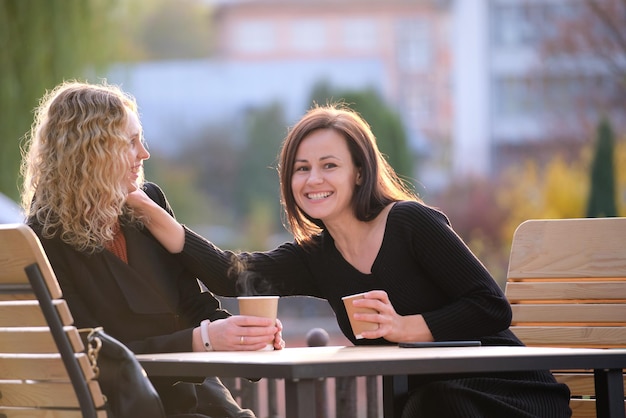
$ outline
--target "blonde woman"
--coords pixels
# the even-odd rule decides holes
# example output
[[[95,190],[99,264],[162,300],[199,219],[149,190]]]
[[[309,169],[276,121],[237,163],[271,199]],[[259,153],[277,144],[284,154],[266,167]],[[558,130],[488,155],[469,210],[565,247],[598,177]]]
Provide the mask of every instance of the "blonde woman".
[[[134,98],[114,85],[71,82],[62,83],[43,97],[35,113],[35,118],[25,149],[22,165],[23,178],[22,201],[28,223],[39,236],[78,327],[104,327],[105,331],[126,344],[135,353],[223,350],[255,350],[264,347],[267,341],[273,341],[276,349],[283,348],[280,324],[264,318],[231,315],[222,309],[218,300],[209,292],[201,292],[197,279],[180,261],[179,257],[168,253],[143,225],[144,220],[127,206],[128,193],[140,190],[169,216],[175,216],[164,194],[156,184],[144,182],[143,162],[149,158]],[[208,378],[202,385],[164,381],[153,382],[169,416],[200,417],[254,417],[253,413],[239,407],[217,378]]]

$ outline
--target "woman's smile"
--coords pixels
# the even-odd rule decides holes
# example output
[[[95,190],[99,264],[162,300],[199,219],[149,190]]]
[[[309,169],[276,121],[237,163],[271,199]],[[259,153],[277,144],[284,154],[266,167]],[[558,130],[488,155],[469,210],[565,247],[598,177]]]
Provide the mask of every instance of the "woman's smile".
[[[326,198],[332,195],[334,193],[330,192],[315,192],[313,193],[305,193],[306,197],[310,200],[321,200]]]

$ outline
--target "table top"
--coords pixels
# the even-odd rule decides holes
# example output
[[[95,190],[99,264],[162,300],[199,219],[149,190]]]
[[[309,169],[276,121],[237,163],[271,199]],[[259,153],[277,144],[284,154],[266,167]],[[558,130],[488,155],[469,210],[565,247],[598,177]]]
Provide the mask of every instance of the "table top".
[[[278,351],[238,352],[191,352],[136,355],[148,375],[155,376],[197,377],[211,375],[229,377],[306,379],[310,378],[354,376],[424,374],[465,373],[546,369],[626,369],[626,349],[594,349],[572,348],[496,346],[466,347],[402,348],[395,346],[341,346],[286,348]]]

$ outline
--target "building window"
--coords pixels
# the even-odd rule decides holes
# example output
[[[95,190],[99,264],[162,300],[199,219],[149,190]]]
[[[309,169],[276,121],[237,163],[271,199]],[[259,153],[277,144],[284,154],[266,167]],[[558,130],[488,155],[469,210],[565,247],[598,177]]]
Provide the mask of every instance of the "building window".
[[[494,80],[493,97],[493,104],[494,116],[497,118],[512,118],[527,117],[541,113],[542,105],[540,97],[538,97],[538,87],[532,79],[511,77],[501,77]]]
[[[502,48],[536,47],[544,40],[555,35],[559,29],[558,22],[569,18],[577,13],[579,5],[568,2],[556,3],[548,2],[544,3],[538,2],[532,3],[525,2],[498,4],[490,9],[491,33],[491,46]]]
[[[270,21],[245,21],[238,24],[234,31],[233,42],[235,51],[239,53],[251,53],[255,54],[272,52],[277,46],[276,28]]]
[[[503,4],[494,6],[491,10],[491,43],[494,47],[505,48],[510,48],[527,46],[531,45],[536,28],[533,28],[533,23],[530,17],[530,12],[528,4],[521,2],[518,4]]]
[[[327,31],[326,26],[323,21],[312,19],[299,19],[292,23],[291,28],[291,45],[292,49],[302,52],[310,52],[321,51],[327,47]]]
[[[419,81],[417,80],[405,79],[403,82],[404,86],[401,93],[402,97],[401,99],[402,103],[405,108],[405,112],[408,117],[407,119],[411,128],[417,129],[422,126],[434,123],[433,118],[434,113],[433,104],[433,93],[427,86],[432,83],[428,80]]]
[[[364,52],[376,51],[379,46],[379,35],[377,29],[377,25],[375,20],[362,18],[363,19],[354,18],[356,19],[345,19],[341,26],[342,34],[341,41],[345,50]]]
[[[431,30],[429,23],[416,18],[414,19],[404,19],[398,22],[397,27],[397,62],[400,70],[411,73],[427,71],[431,65],[433,58]]]

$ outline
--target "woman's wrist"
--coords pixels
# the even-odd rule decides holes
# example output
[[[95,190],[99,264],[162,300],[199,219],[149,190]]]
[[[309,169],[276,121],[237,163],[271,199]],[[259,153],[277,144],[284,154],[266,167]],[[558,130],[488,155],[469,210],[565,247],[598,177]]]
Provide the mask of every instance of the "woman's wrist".
[[[397,343],[398,342],[430,341],[434,341],[432,334],[421,313],[416,315],[401,316],[401,329],[405,331],[399,336]]]
[[[195,352],[200,352],[205,351],[204,348],[201,335],[201,327],[199,326],[195,328],[194,328],[192,332],[192,351]]]

